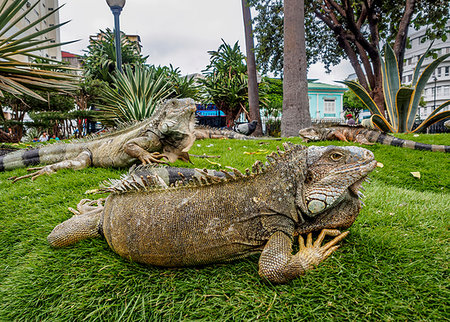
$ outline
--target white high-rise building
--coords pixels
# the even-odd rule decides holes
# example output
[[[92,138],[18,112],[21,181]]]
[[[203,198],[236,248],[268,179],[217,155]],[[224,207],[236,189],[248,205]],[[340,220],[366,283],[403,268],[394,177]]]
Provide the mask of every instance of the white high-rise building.
[[[41,0],[33,10],[14,26],[6,35],[10,35],[18,30],[26,27],[35,21],[58,8],[58,0]],[[59,12],[55,12],[54,14],[48,17],[35,26],[28,30],[24,35],[30,34],[58,24],[60,23],[59,18]],[[45,58],[49,58],[61,61],[61,49],[59,46],[54,48],[44,49],[36,52],[36,54]],[[60,42],[60,30],[58,28],[50,32],[40,36],[39,39],[49,39],[51,43]],[[29,0],[26,6],[19,11],[17,15],[21,15],[26,9],[34,5],[39,0]],[[29,58],[24,57],[19,60],[28,60]],[[13,2],[9,0],[8,3]]]
[[[446,101],[450,99],[450,56],[438,66],[428,81],[422,94],[424,99],[426,102],[426,107],[419,107],[419,117],[423,120],[436,108]],[[432,42],[429,40],[422,42],[427,28],[422,28],[417,31],[410,32],[411,48],[405,50],[405,57],[403,68],[402,84],[410,84],[412,80],[414,69],[419,59],[425,52],[428,49]],[[450,53],[450,34],[448,34],[448,38],[446,42],[439,40],[434,41],[432,48],[438,57],[448,53]],[[433,57],[427,57],[422,64],[421,72],[433,61]],[[449,105],[443,110],[450,110]],[[450,28],[450,21],[446,26]]]

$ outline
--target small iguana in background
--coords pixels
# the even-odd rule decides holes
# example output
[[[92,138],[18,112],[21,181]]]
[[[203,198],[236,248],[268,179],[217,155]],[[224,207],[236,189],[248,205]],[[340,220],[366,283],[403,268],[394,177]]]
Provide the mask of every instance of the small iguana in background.
[[[437,151],[450,153],[450,146],[446,145],[433,145],[406,140],[394,137],[394,136],[386,134],[378,130],[374,130],[368,129],[362,126],[334,125],[335,126],[322,125],[319,125],[312,127],[299,130],[299,135],[305,142],[314,141],[337,140],[348,142],[356,142],[362,144],[373,144],[377,143],[420,150]]]
[[[263,139],[268,140],[280,140],[279,138],[267,137],[260,137],[248,136],[231,130],[220,128],[215,128],[207,126],[201,125],[196,125],[194,129],[194,133],[197,140],[208,139],[227,139],[250,140],[259,140]]]
[[[0,145],[0,156],[5,155],[12,152],[17,151],[22,149],[13,146],[5,145],[1,144],[3,145]]]
[[[72,143],[60,143],[43,146],[35,149],[12,152],[0,157],[0,171],[4,171],[39,164],[47,164],[47,166],[28,169],[35,172],[23,176],[10,178],[15,181],[29,177],[33,180],[39,176],[53,173],[60,169],[82,169],[90,166],[101,167],[128,167],[139,160],[142,164],[153,163],[165,163],[164,158],[173,163],[178,159],[189,161],[188,152],[195,140],[194,129],[196,108],[193,99],[173,99],[165,102],[158,107],[150,118],[120,130],[104,135],[97,136],[87,140],[76,141]]]
[[[82,200],[74,212],[75,216],[56,226],[47,238],[51,246],[58,247],[67,246],[87,238],[104,236],[111,248],[121,256],[141,263],[169,267],[200,265],[229,261],[263,251],[259,260],[259,274],[273,283],[284,283],[303,274],[319,264],[338,248],[336,244],[349,233],[341,233],[338,229],[346,229],[352,225],[360,210],[359,190],[363,181],[376,165],[372,152],[358,147],[308,147],[285,144],[286,151],[269,155],[266,167],[257,162],[253,167],[253,173],[246,169],[246,175],[233,168],[233,175],[223,170],[224,179],[204,173],[201,179],[165,188],[160,183],[161,179],[157,176],[129,175],[127,179],[114,182],[107,191],[111,192],[103,206],[101,201]],[[305,245],[303,238],[299,236],[300,250],[293,256],[294,235],[309,233]],[[321,246],[326,235],[335,236],[333,240]],[[312,242],[312,231],[321,231],[316,241]]]

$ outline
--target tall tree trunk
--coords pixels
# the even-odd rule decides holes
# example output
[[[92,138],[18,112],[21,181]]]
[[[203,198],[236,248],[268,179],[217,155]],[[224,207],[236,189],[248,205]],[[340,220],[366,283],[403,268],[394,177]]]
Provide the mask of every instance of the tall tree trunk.
[[[257,78],[257,74],[254,50],[254,44],[252,26],[250,7],[247,0],[241,0],[242,4],[243,16],[245,39],[246,47],[247,63],[248,85],[248,90],[249,108],[250,116],[251,120],[256,120],[258,123],[256,129],[253,134],[255,136],[262,136],[262,129],[259,105],[259,99]]]
[[[309,108],[307,74],[307,65],[305,41],[304,16],[304,0],[285,0],[284,5],[284,70],[283,93],[283,112],[281,122],[281,134],[283,137],[292,136],[297,136],[300,129],[311,126],[311,118]]]

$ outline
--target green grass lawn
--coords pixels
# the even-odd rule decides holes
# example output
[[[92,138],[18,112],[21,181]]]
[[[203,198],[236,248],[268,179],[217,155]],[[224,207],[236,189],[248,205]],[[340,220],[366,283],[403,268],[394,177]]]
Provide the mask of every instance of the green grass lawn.
[[[21,169],[0,174],[0,320],[105,320],[109,321],[166,319],[173,320],[232,320],[296,320],[300,319],[321,320],[449,320],[449,275],[450,155],[444,153],[412,150],[376,144],[368,147],[385,167],[374,170],[371,184],[366,186],[365,206],[340,249],[316,269],[286,285],[270,285],[258,276],[258,255],[230,263],[197,268],[165,269],[133,263],[114,254],[103,239],[88,240],[64,249],[51,249],[45,238],[57,224],[72,216],[66,207],[74,207],[80,199],[86,198],[84,191],[98,187],[98,183],[107,178],[118,178],[125,170],[91,168],[80,171],[62,171],[52,176],[39,178],[34,182],[24,180],[13,185],[7,178],[14,175],[24,175],[26,171]],[[197,141],[191,150],[192,154],[222,155],[220,159],[208,160],[243,170],[275,149],[280,142],[221,140]],[[400,137],[427,143],[450,144],[450,135],[421,135],[417,137],[405,134]],[[194,167],[219,168],[205,159],[193,158]],[[421,179],[413,177],[410,172],[420,172]],[[319,145],[344,143],[323,142]],[[175,166],[188,166],[178,161]],[[300,143],[298,137],[289,141]]]

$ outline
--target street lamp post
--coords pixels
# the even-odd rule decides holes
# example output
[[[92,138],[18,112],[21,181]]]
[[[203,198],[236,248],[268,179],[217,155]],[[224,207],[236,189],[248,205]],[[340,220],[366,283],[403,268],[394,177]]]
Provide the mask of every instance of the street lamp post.
[[[434,84],[434,103],[433,110],[437,109],[436,108],[436,92],[437,86],[436,88],[437,82],[437,77],[435,76],[433,76]]]
[[[121,71],[122,73],[122,58],[121,51],[120,32],[119,17],[123,7],[124,7],[126,0],[106,0],[106,1],[112,12],[114,16],[114,27],[116,58],[116,66],[120,73]]]

